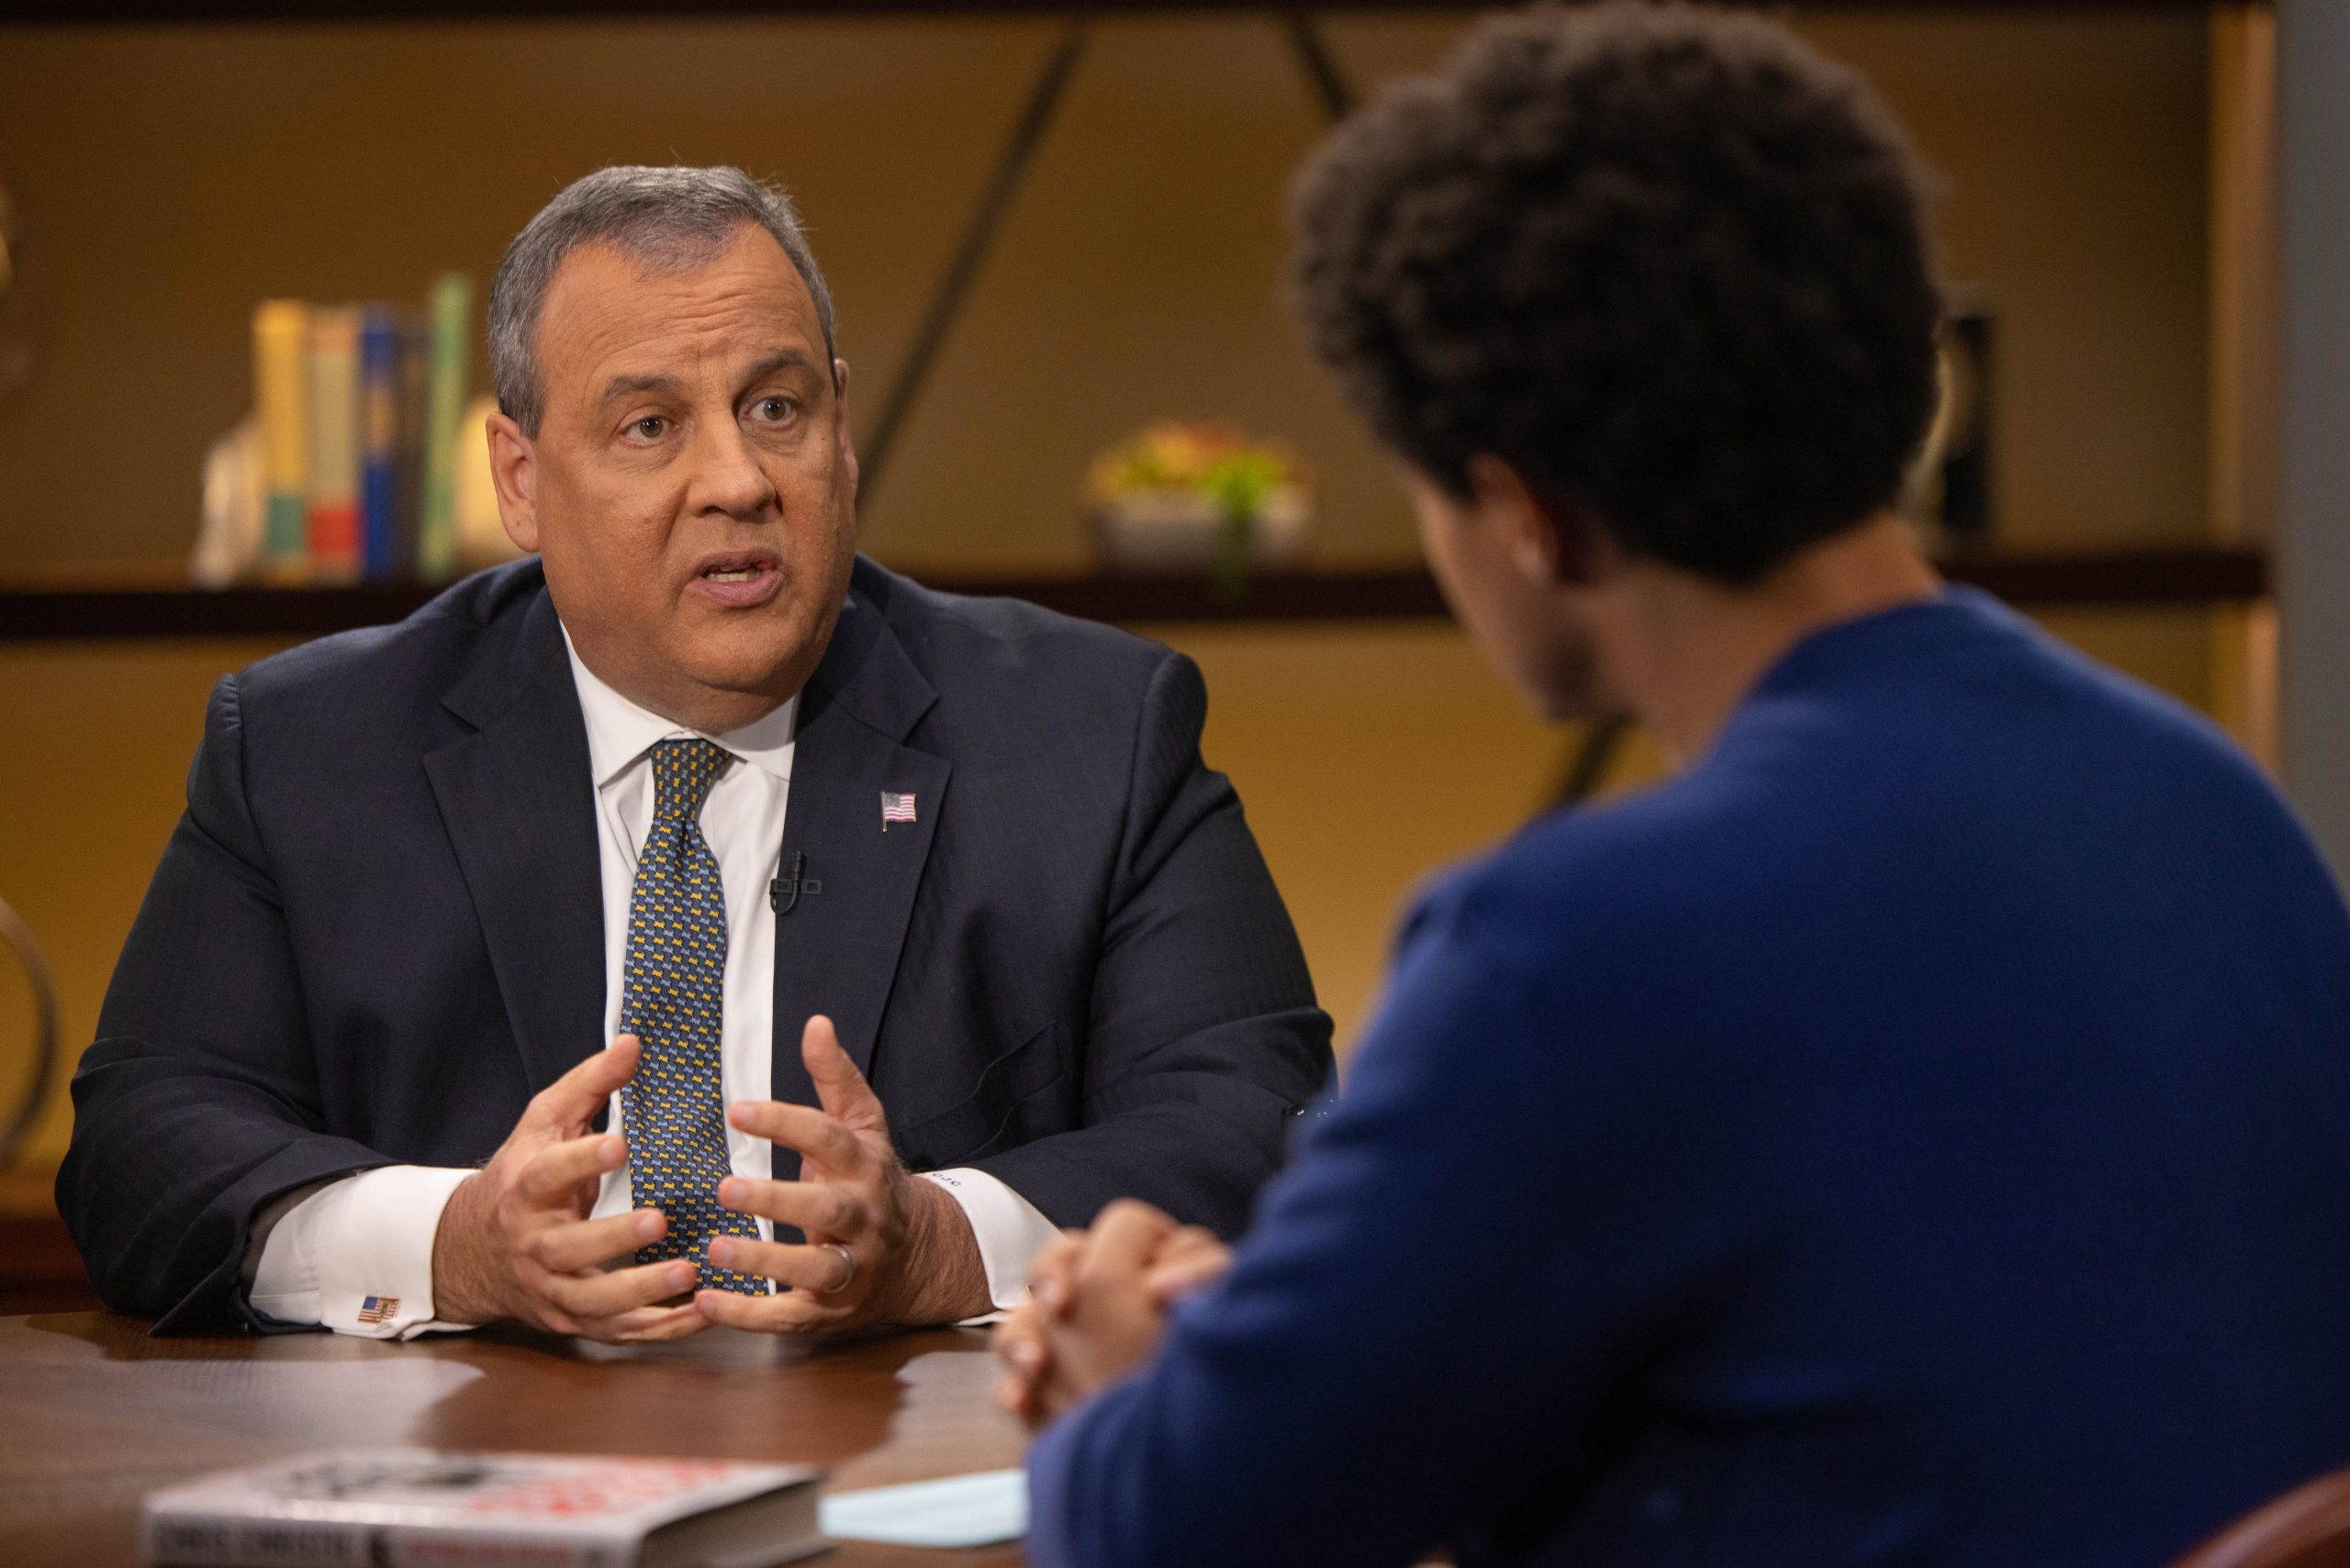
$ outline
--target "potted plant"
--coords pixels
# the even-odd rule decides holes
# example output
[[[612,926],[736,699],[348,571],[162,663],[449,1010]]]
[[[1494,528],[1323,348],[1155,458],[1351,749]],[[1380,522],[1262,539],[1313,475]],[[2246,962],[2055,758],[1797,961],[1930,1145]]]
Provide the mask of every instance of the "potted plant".
[[[1313,511],[1312,476],[1293,453],[1279,443],[1251,442],[1227,424],[1161,420],[1105,453],[1094,463],[1088,483],[1089,508],[1102,560],[1110,569],[1211,573],[1221,599],[1237,599],[1249,569],[1277,565],[1294,557],[1304,542]]]

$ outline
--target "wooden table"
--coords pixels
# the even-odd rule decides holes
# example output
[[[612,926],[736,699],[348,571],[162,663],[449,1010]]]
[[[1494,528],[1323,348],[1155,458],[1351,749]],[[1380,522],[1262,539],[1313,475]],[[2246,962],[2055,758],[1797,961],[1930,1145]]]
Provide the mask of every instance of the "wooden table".
[[[129,1568],[139,1563],[135,1523],[145,1493],[212,1469],[347,1444],[406,1444],[586,1453],[683,1455],[820,1463],[838,1490],[1014,1466],[1023,1457],[1023,1432],[992,1405],[993,1369],[983,1332],[952,1328],[819,1346],[715,1329],[671,1346],[621,1350],[498,1329],[391,1344],[327,1335],[152,1339],[144,1322],[95,1312],[0,1318],[0,1559],[11,1568]],[[1023,1561],[1017,1546],[948,1552],[847,1543],[815,1562],[851,1568],[916,1564],[1008,1568]]]

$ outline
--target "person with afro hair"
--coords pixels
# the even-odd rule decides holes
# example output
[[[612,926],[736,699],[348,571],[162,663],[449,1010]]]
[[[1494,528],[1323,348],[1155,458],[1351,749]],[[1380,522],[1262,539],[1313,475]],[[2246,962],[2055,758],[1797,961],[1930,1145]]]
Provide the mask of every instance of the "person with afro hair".
[[[1132,1202],[1047,1252],[1000,1342],[1007,1404],[1035,1423],[1028,1561],[1039,1568],[1409,1564],[1443,1547],[1461,1564],[2156,1568],[2264,1499],[2350,1456],[2350,915],[2303,831],[2263,776],[2202,719],[2063,648],[1985,597],[1942,586],[1890,505],[1932,411],[1937,304],[1914,154],[1863,82],[1755,15],[1622,6],[1489,22],[1440,73],[1400,85],[1337,130],[1298,183],[1296,308],[1311,343],[1393,459],[1448,599],[1485,657],[1546,715],[1628,711],[1677,764],[1662,784],[1597,806],[1547,813],[1418,899],[1342,1098],[1316,1117],[1236,1249]]]

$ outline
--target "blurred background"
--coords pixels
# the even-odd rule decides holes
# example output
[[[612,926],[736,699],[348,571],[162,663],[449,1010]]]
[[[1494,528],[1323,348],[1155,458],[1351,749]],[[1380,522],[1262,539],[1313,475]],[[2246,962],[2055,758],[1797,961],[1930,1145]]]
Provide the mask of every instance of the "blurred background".
[[[66,1063],[89,1041],[113,961],[174,817],[212,681],[307,634],[402,615],[445,573],[494,555],[458,448],[437,523],[429,482],[434,375],[482,393],[479,302],[506,240],[562,185],[605,162],[733,162],[790,189],[834,288],[867,471],[864,548],[938,587],[1014,590],[1123,622],[1192,655],[1209,681],[1208,760],[1236,779],[1347,1048],[1371,1008],[1392,919],[1415,882],[1577,788],[1635,788],[1659,766],[1642,739],[1540,726],[1477,663],[1425,579],[1401,491],[1302,350],[1281,312],[1285,183],[1337,108],[1441,57],[1475,15],[1457,6],[1328,11],[830,6],[643,21],[542,0],[435,20],[429,6],[279,4],[6,8],[0,13],[0,889],[46,955]],[[1952,439],[1920,475],[1918,514],[1960,575],[2003,593],[2075,644],[2212,714],[2273,766],[2278,718],[2268,554],[2278,498],[2274,17],[2264,5],[1876,3],[1787,6],[1797,28],[1874,79],[1940,178],[1933,225],[1954,303]],[[315,439],[338,418],[369,440],[332,341],[355,319],[330,307],[383,301],[406,358],[386,457],[397,484],[390,555],[370,566],[312,486],[307,545],[270,554],[265,420],[228,440],[257,405],[256,308],[266,299],[310,303],[293,375]],[[71,1125],[61,1072],[0,1181],[0,1313],[82,1299],[48,1192]],[[32,982],[0,956],[0,1122],[32,1071]],[[448,274],[470,280],[469,360],[435,364],[426,300]],[[1262,480],[1237,519],[1217,476],[1237,460]]]

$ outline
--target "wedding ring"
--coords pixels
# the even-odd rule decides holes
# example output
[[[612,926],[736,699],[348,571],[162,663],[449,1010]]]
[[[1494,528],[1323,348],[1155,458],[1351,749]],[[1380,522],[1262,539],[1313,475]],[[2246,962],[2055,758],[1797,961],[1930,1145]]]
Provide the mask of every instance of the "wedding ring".
[[[828,1249],[839,1256],[844,1265],[844,1272],[839,1282],[834,1285],[824,1289],[818,1294],[836,1294],[846,1289],[853,1281],[857,1268],[857,1261],[854,1254],[845,1246],[838,1244],[826,1244]]]

